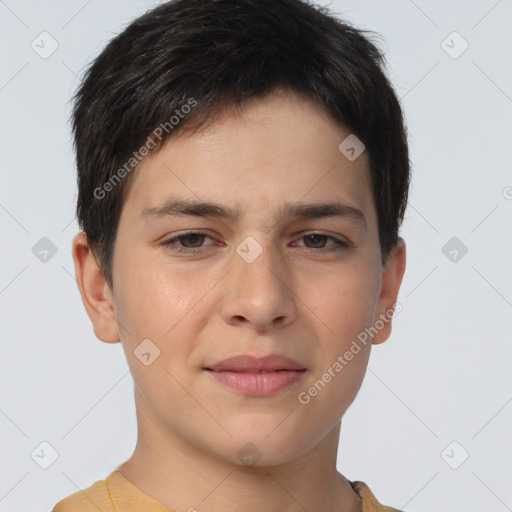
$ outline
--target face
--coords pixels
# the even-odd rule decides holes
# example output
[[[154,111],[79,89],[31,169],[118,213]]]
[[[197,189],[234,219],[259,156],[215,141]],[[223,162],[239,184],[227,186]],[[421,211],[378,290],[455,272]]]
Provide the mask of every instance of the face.
[[[311,450],[334,429],[359,390],[366,368],[371,342],[361,343],[361,334],[393,307],[403,271],[403,251],[391,256],[385,268],[381,264],[378,230],[366,151],[352,162],[337,147],[351,132],[335,122],[318,106],[292,94],[275,93],[267,98],[247,103],[240,112],[227,111],[205,130],[171,139],[160,151],[144,159],[133,176],[120,219],[113,259],[113,293],[110,299],[116,326],[134,379],[145,425],[161,425],[170,434],[216,456],[240,464],[240,450],[256,450],[262,464],[281,464]],[[244,367],[244,360],[217,367],[218,362],[240,355],[260,358],[275,354],[287,357],[295,363],[274,360],[275,365],[258,374],[262,361],[250,360],[254,367]],[[389,334],[389,320],[372,341],[383,341]],[[102,334],[103,327],[96,325],[96,334],[105,341],[115,341]],[[213,203],[207,207],[191,203]]]

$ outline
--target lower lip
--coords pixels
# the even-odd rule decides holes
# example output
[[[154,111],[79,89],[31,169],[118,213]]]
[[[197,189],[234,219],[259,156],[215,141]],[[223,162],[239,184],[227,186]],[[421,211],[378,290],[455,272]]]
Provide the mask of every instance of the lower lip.
[[[257,373],[226,371],[217,371],[207,370],[213,377],[222,383],[247,395],[254,396],[270,396],[300,380],[306,371],[285,370],[266,373]]]

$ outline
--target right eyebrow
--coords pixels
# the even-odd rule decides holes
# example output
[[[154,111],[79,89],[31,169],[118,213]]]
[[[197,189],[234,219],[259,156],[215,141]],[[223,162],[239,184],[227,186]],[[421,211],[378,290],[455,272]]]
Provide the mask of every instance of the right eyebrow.
[[[141,218],[156,216],[177,216],[184,215],[201,217],[224,218],[235,220],[240,217],[241,212],[228,206],[206,201],[202,201],[182,199],[170,198],[160,205],[152,207],[144,208],[141,214]],[[276,218],[308,218],[313,219],[335,217],[342,218],[346,218],[363,225],[366,230],[367,226],[365,215],[360,209],[350,206],[338,201],[332,201],[328,202],[300,203],[285,203],[281,208],[276,211]]]
[[[176,216],[183,215],[206,217],[228,218],[235,219],[239,217],[240,212],[225,206],[210,202],[191,200],[170,198],[160,205],[152,207],[144,208],[141,213],[141,217],[172,215]]]

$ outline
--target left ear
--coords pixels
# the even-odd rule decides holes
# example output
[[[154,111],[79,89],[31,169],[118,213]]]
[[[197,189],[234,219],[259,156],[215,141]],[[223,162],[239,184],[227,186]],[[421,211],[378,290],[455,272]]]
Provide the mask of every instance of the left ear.
[[[381,286],[381,290],[376,309],[376,314],[373,324],[383,328],[379,328],[373,338],[372,343],[377,344],[381,343],[387,340],[391,333],[391,325],[392,321],[390,316],[396,302],[398,293],[404,273],[406,264],[406,250],[405,241],[399,236],[396,246],[392,250],[383,268]]]

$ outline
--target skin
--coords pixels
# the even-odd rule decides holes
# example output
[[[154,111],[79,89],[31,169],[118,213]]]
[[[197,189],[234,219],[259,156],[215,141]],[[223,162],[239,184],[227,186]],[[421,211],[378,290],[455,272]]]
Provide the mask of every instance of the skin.
[[[305,406],[298,401],[298,393],[309,389],[366,328],[370,327],[395,304],[405,268],[405,243],[401,238],[385,264],[381,264],[377,218],[371,188],[367,152],[350,162],[337,147],[351,133],[317,105],[297,95],[278,90],[265,98],[249,101],[239,110],[226,110],[212,124],[193,134],[185,132],[143,160],[133,175],[121,216],[113,255],[113,291],[108,286],[82,232],[73,239],[73,255],[79,290],[98,339],[108,343],[121,342],[134,379],[139,438],[132,457],[117,468],[140,489],[176,511],[223,512],[361,511],[361,501],[336,466],[341,418],[358,392],[365,373],[371,346],[371,341]],[[236,354],[267,355],[271,353],[284,354],[302,363],[307,370],[299,382],[270,397],[250,397],[219,384],[203,367]],[[162,215],[141,216],[142,210],[163,204],[169,197],[216,202],[241,211],[236,219]],[[278,217],[277,210],[285,203],[327,202],[337,200],[363,211],[367,225],[348,217],[300,219]],[[179,254],[161,243],[189,230],[207,230],[208,237],[182,238],[173,246],[198,247],[200,252]],[[133,353],[137,346],[148,337],[160,349],[160,356],[146,367]],[[235,250],[249,236],[263,248],[259,258],[248,264]],[[251,441],[261,457],[253,467],[243,463],[236,453]],[[385,341],[391,333],[390,321],[373,337],[373,345]],[[327,253],[335,244],[329,236],[348,243],[348,247]],[[304,235],[312,231],[326,236],[315,239]]]

